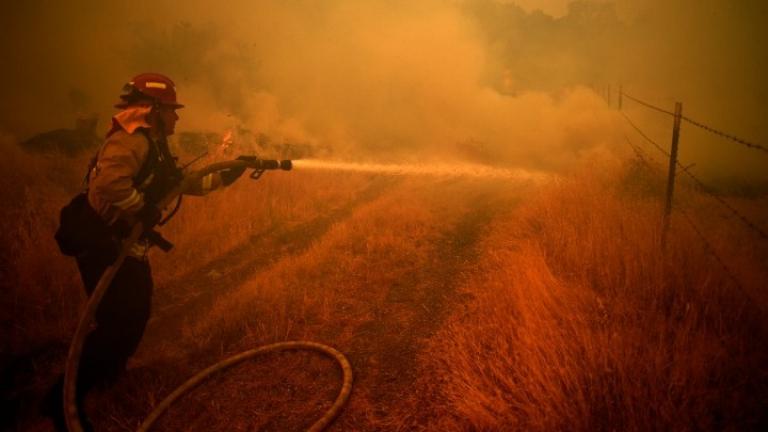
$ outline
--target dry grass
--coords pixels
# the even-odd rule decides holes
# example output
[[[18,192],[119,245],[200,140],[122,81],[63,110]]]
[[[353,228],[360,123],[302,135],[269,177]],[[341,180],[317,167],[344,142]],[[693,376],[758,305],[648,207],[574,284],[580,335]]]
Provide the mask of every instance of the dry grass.
[[[34,349],[66,336],[71,330],[81,298],[80,289],[75,286],[80,282],[75,265],[60,254],[53,236],[58,223],[58,211],[78,189],[87,160],[66,158],[54,155],[43,157],[31,155],[23,152],[7,138],[2,138],[0,146],[4,149],[0,167],[5,176],[2,192],[3,203],[0,207],[0,293],[0,310],[2,314],[2,334],[0,352],[14,354]]]
[[[422,356],[420,392],[430,399],[415,398],[433,409],[432,417],[412,413],[402,429],[460,430],[756,430],[767,421],[763,410],[768,394],[768,378],[765,367],[768,356],[768,329],[765,322],[766,248],[760,249],[753,237],[736,226],[709,220],[710,208],[695,206],[691,209],[712,236],[714,246],[726,256],[753,301],[740,291],[703,249],[697,237],[677,218],[666,258],[660,252],[657,201],[638,198],[636,188],[622,190],[618,172],[600,176],[584,174],[554,185],[520,211],[497,223],[484,245],[476,274],[463,288],[476,299],[451,319]],[[690,207],[701,200],[691,195],[681,197]]]
[[[7,149],[1,167],[9,176],[2,193],[5,203],[0,209],[0,219],[3,225],[0,235],[0,285],[0,323],[3,336],[0,340],[0,370],[10,387],[3,389],[2,397],[23,405],[26,411],[34,411],[36,402],[25,399],[39,397],[62,365],[67,346],[85,299],[74,260],[60,254],[53,238],[58,222],[58,211],[80,188],[88,157],[74,159],[55,156],[31,155],[23,152],[7,138],[0,145]],[[369,176],[325,175],[293,172],[289,173],[268,173],[256,183],[245,178],[225,191],[217,191],[204,198],[188,197],[175,219],[160,231],[177,246],[171,253],[151,252],[156,278],[156,289],[159,293],[177,277],[205,264],[213,258],[274,228],[304,223],[346,203],[371,180]]]
[[[666,255],[660,252],[658,177],[623,167],[596,173],[575,173],[537,191],[518,208],[513,201],[522,195],[511,186],[482,182],[413,179],[391,184],[328,223],[304,248],[289,251],[264,264],[240,285],[228,287],[168,343],[143,347],[126,379],[94,400],[97,423],[109,430],[131,428],[172,386],[226,354],[279,340],[310,339],[333,344],[351,357],[357,378],[352,401],[335,427],[341,430],[757,430],[768,421],[762,410],[768,400],[768,331],[765,314],[768,298],[768,247],[731,219],[726,220],[713,203],[682,182],[677,202],[693,216],[740,283],[739,288],[707,253],[696,235],[677,213]],[[43,159],[12,150],[2,164],[12,179],[2,211],[2,274],[3,352],[19,354],[41,345],[67,342],[83,295],[73,262],[59,255],[52,238],[59,207],[76,191],[84,162]],[[284,228],[308,225],[365,194],[374,179],[371,175],[296,172],[268,174],[256,184],[244,179],[227,190],[202,198],[186,198],[180,214],[162,231],[177,247],[168,255],[152,252],[158,289],[182,294],[214,288],[209,280],[190,280],[189,272]],[[169,430],[247,429],[258,425],[272,431],[299,426],[316,417],[333,396],[332,365],[304,358],[277,357],[249,366],[210,384],[180,406],[164,421]],[[754,220],[766,220],[766,202],[741,198],[732,202]],[[176,285],[181,278],[195,286]]]
[[[152,260],[156,264],[158,285],[169,283],[182,273],[203,264],[248,240],[253,236],[268,235],[269,231],[277,227],[285,228],[312,220],[349,201],[369,183],[371,177],[339,174],[331,175],[314,172],[275,172],[266,174],[256,182],[249,180],[246,175],[238,182],[224,190],[216,191],[204,197],[185,197],[180,211],[174,219],[161,229],[164,235],[175,244],[175,249],[168,254],[153,250]]]
[[[65,342],[71,333],[84,298],[74,260],[61,255],[53,237],[58,224],[58,211],[80,189],[89,155],[74,159],[57,155],[36,155],[25,153],[8,138],[3,138],[0,144],[6,150],[0,162],[2,171],[9,174],[2,192],[4,205],[0,206],[0,286],[0,308],[3,320],[2,352],[15,355],[22,354],[55,341]],[[282,173],[268,173],[257,183],[244,179],[224,191],[217,191],[203,198],[186,197],[177,217],[160,231],[177,246],[169,255],[153,249],[151,253],[156,269],[156,284],[162,286],[187,271],[203,264],[259,233],[279,225],[284,226],[304,222],[346,202],[368,183],[368,176],[323,175],[316,173]]]
[[[335,309],[347,307],[350,311],[369,313],[372,305],[381,304],[391,285],[397,281],[407,279],[406,274],[425,264],[436,238],[459,213],[441,220],[425,208],[426,190],[415,191],[413,186],[406,186],[358,209],[351,217],[337,224],[317,242],[302,254],[285,258],[250,280],[231,295],[217,301],[207,317],[190,330],[190,340],[205,347],[207,341],[231,338],[233,334],[262,341],[282,340],[290,335],[294,321],[309,322],[323,327],[336,319]],[[344,320],[365,321],[366,317],[354,317],[347,315]],[[248,328],[258,322],[268,322],[268,327]],[[373,262],[379,265],[375,271],[370,267]],[[356,302],[365,303],[367,307],[351,304]]]
[[[381,423],[374,394],[381,384],[379,374],[387,365],[375,363],[387,361],[376,354],[383,351],[390,355],[399,348],[400,331],[409,332],[413,314],[410,306],[422,308],[421,304],[394,307],[390,302],[398,290],[407,290],[406,296],[417,296],[429,288],[424,284],[436,275],[423,275],[440,256],[439,238],[469,210],[459,199],[445,199],[468,191],[464,187],[449,187],[449,191],[434,192],[435,182],[405,182],[383,196],[359,207],[347,218],[341,220],[303,252],[283,258],[256,275],[233,292],[217,300],[209,312],[202,316],[162,353],[177,363],[178,379],[230,353],[281,340],[304,339],[329,343],[358,360],[356,397],[350,402],[349,410],[356,413],[350,421],[359,426],[362,417],[368,425]],[[251,427],[269,420],[265,430],[292,430],[307,425],[329,404],[338,385],[334,365],[327,363],[308,368],[315,374],[310,380],[306,374],[307,365],[299,366],[289,357],[276,363],[268,358],[257,362],[268,365],[251,374],[233,371],[230,383],[219,390],[237,409],[225,416],[215,416],[220,399],[205,399],[211,392],[208,387],[178,408],[185,412],[193,411],[199,414],[192,417],[169,416],[165,424],[170,430],[193,429],[202,431],[201,422],[216,430],[230,430],[243,421]],[[318,394],[300,404],[274,388],[298,388],[298,394]],[[244,407],[262,413],[248,420],[233,414]],[[147,353],[141,362],[156,361],[157,353]],[[253,385],[261,389],[255,393],[242,392]],[[286,406],[274,406],[274,400],[286,400]],[[337,182],[337,187],[346,190],[350,186]]]

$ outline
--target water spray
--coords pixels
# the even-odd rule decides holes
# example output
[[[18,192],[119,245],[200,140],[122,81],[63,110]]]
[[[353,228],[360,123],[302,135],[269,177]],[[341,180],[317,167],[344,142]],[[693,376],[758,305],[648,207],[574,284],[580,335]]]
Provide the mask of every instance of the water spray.
[[[493,167],[485,165],[468,163],[433,163],[411,164],[394,164],[362,163],[315,159],[301,159],[293,161],[293,166],[299,169],[313,169],[396,175],[415,175],[439,177],[463,177],[501,179],[510,180],[537,181],[544,180],[552,175],[544,172],[519,168],[514,169]]]

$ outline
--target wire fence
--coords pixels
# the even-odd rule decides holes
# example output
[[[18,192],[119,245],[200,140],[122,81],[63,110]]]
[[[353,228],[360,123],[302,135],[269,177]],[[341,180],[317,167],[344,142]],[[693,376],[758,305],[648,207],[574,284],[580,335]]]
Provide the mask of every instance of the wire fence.
[[[671,154],[668,152],[660,145],[641,130],[631,119],[627,114],[622,111],[621,114],[625,119],[638,133],[641,136],[649,143],[652,145],[663,154],[667,157],[671,157]]]
[[[708,196],[719,203],[745,225],[756,233],[764,240],[768,240],[768,233],[745,216],[738,210],[720,196],[714,192],[712,188],[708,186],[694,174],[691,171],[689,166],[684,166],[679,160],[675,161],[679,169],[684,173]],[[662,154],[668,158],[672,156],[664,148],[652,139],[646,134],[633,122],[629,116],[622,112],[621,113],[628,123],[649,143]]]
[[[753,149],[768,153],[768,147],[738,137],[732,134],[725,132],[692,119],[686,116],[681,116],[682,120],[690,124],[716,135],[747,147]],[[622,91],[621,92],[619,98],[626,98],[648,108],[667,115],[675,116],[675,113],[644,101]]]
[[[661,145],[644,132],[622,109],[622,99],[626,98],[644,107],[676,118],[676,127],[679,128],[680,119],[707,131],[745,146],[750,149],[768,152],[768,148],[750,141],[745,140],[696,121],[682,115],[682,112],[675,113],[644,101],[626,93],[620,87],[619,94],[619,110],[626,122],[648,143],[666,158],[670,160],[669,182],[674,182],[674,172],[677,167],[691,179],[698,189],[725,209],[731,214],[742,224],[756,234],[763,240],[768,240],[768,232],[750,219],[716,192],[691,171],[691,165],[686,166],[674,157],[676,142],[673,142],[673,151],[668,151]],[[746,293],[743,286],[702,230],[696,223],[688,212],[677,205],[675,208],[701,240],[705,249],[719,264],[725,273],[739,289]],[[625,139],[642,165],[655,174],[663,173],[663,168],[653,165],[653,160],[640,146],[636,145],[625,134]],[[671,191],[668,191],[668,199],[671,199]],[[678,133],[677,128],[673,135]]]
[[[703,232],[694,221],[688,212],[678,207],[678,211],[682,214],[684,219],[701,241],[705,250],[720,266],[725,274],[734,284],[737,288],[750,298],[751,296],[735,274],[720,255],[709,239],[705,236]],[[653,165],[654,160],[637,145],[635,145],[625,134],[625,138],[628,144],[632,149],[636,156],[638,161],[651,173],[659,175],[663,175],[663,168],[658,166]]]

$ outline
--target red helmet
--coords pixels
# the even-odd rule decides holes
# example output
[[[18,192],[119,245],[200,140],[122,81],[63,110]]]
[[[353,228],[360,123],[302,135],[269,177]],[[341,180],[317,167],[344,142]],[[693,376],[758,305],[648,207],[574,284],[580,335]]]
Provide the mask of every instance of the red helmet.
[[[125,108],[133,103],[148,98],[160,104],[170,106],[174,108],[181,108],[185,106],[178,103],[176,98],[175,83],[169,78],[161,74],[153,73],[141,73],[130,80],[123,88],[124,93],[120,97],[122,101],[115,105],[116,108]]]

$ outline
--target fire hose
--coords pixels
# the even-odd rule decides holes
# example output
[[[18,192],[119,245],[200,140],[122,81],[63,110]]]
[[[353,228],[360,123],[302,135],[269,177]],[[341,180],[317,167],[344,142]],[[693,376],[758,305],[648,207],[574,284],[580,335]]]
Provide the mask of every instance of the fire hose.
[[[331,347],[319,343],[302,341],[293,341],[272,344],[246,351],[228,358],[205,369],[195,375],[175,390],[154,409],[137,430],[143,432],[149,430],[171,404],[184,394],[215,373],[251,358],[266,353],[293,350],[309,350],[321,353],[335,360],[342,371],[343,381],[340,391],[332,406],[308,430],[314,432],[324,430],[337,416],[349,398],[352,385],[352,373],[350,363],[342,353]],[[92,325],[96,311],[105,293],[125,259],[131,246],[139,240],[146,228],[140,222],[136,222],[132,228],[130,234],[124,242],[116,261],[105,270],[90,297],[82,314],[69,348],[65,367],[63,396],[64,412],[67,429],[71,432],[83,432],[76,399],[76,383],[84,341]],[[205,175],[228,169],[253,168],[251,179],[257,179],[267,170],[279,169],[290,170],[292,166],[291,161],[262,160],[253,158],[248,160],[237,160],[214,163],[189,174],[162,200],[158,204],[158,208],[164,208]]]

